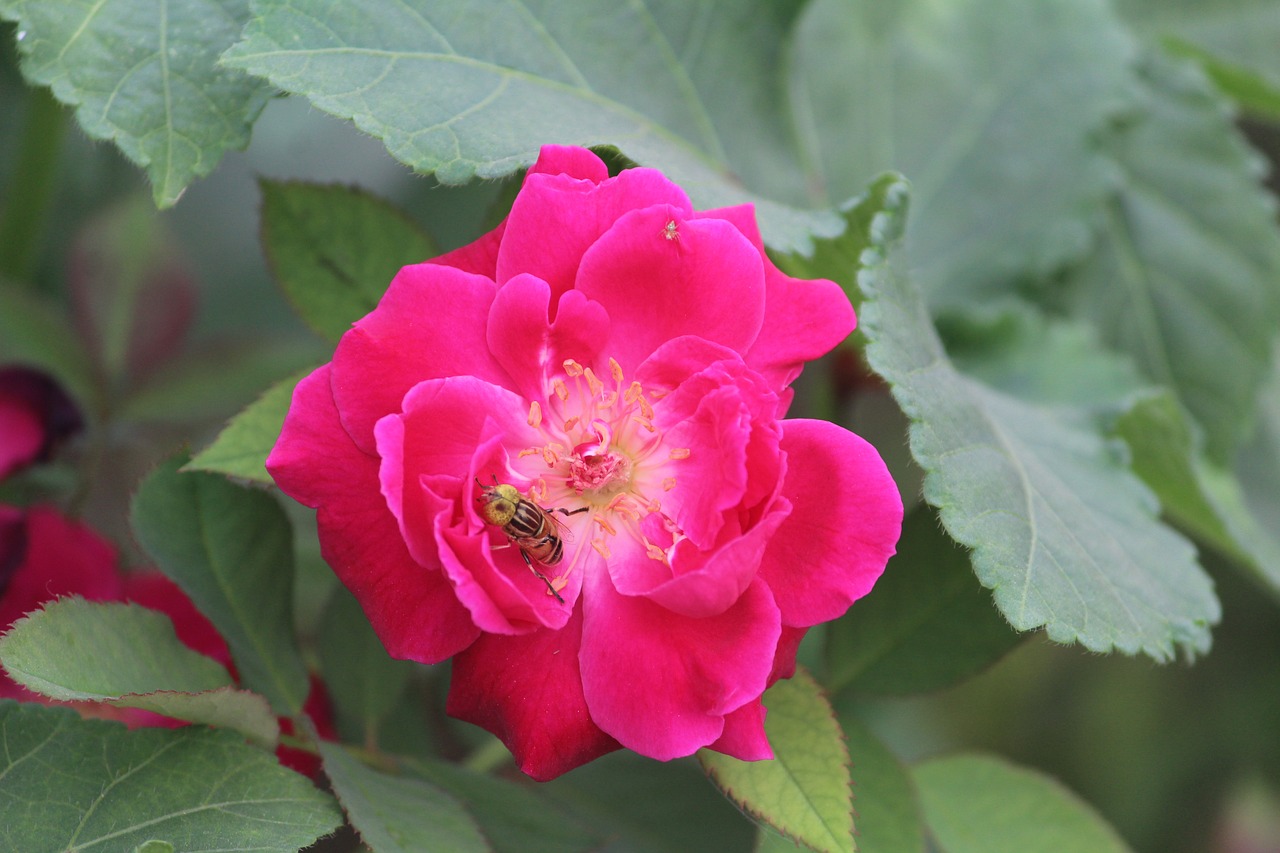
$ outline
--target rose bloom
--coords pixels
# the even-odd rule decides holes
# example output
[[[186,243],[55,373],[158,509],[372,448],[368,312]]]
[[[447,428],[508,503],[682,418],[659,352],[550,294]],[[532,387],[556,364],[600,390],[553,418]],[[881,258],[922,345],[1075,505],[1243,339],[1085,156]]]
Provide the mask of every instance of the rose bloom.
[[[48,457],[56,444],[72,435],[82,427],[82,419],[75,404],[57,382],[43,372],[27,367],[11,365],[0,368],[0,480],[35,462],[41,461]]]
[[[402,268],[375,309],[343,336],[332,360],[301,381],[267,467],[284,492],[316,510],[322,554],[358,599],[391,655],[432,664],[454,657],[448,712],[497,734],[529,776],[546,780],[620,746],[665,761],[707,747],[747,760],[770,758],[761,695],[775,679],[793,674],[796,647],[807,627],[839,616],[872,586],[895,549],[903,513],[898,491],[876,451],[861,438],[826,421],[783,419],[802,365],[842,342],[855,326],[854,311],[837,284],[788,278],[767,259],[750,205],[695,213],[684,191],[653,169],[635,168],[610,178],[603,162],[584,148],[546,147],[528,174],[505,222],[474,243],[428,262]],[[497,484],[517,489],[518,516],[502,501]]]

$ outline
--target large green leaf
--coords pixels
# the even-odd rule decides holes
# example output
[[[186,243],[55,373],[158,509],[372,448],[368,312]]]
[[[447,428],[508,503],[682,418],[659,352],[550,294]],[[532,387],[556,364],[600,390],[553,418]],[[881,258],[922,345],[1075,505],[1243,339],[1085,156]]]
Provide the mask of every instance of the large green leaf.
[[[390,775],[364,765],[338,744],[321,743],[325,772],[352,824],[373,853],[483,853],[490,849],[479,829],[461,804],[446,792],[420,779]]]
[[[835,693],[847,686],[862,693],[899,694],[923,692],[947,687],[993,663],[1021,641],[972,575],[968,554],[946,536],[932,511],[923,506],[906,518],[897,554],[891,559],[873,593],[856,602],[844,617],[828,625],[826,657],[828,670],[827,687]]]
[[[944,3],[917,1],[885,4],[871,0],[815,0],[796,29],[790,82],[793,120],[813,186],[823,187],[830,200],[852,195],[878,173],[891,169],[907,174],[916,189],[908,240],[913,264],[936,306],[959,304],[976,292],[1005,287],[1014,275],[1046,272],[1086,250],[1093,214],[1112,184],[1114,171],[1092,138],[1126,100],[1133,46],[1103,0],[961,0]]]
[[[0,661],[12,679],[31,690],[54,699],[99,701],[118,706],[139,708],[183,720],[238,729],[264,747],[274,748],[279,727],[264,698],[236,688],[224,666],[186,647],[177,637],[169,617],[134,604],[89,602],[75,597],[53,601],[15,624],[0,640]]]
[[[280,766],[273,755],[245,744],[240,735],[197,727],[128,730],[116,723],[83,719],[68,709],[0,701],[0,849],[29,853],[129,851],[143,844],[168,844],[177,850],[218,850],[296,851],[336,828],[342,817],[333,801],[304,778]]]
[[[132,524],[138,539],[167,575],[172,577],[226,639],[244,686],[262,693],[282,716],[298,713],[308,692],[308,677],[293,635],[292,600],[293,560],[291,529],[282,508],[269,494],[233,485],[221,477],[200,472],[179,473],[187,458],[179,456],[166,461],[141,484],[132,504]]]
[[[747,190],[789,188],[780,202],[809,202],[784,129],[779,64],[785,36],[798,4],[755,0],[728,5],[667,0],[605,5],[583,0],[514,4],[485,0],[460,7],[445,0],[410,0],[394,4],[366,0],[337,4],[321,0],[257,0],[243,39],[223,56],[227,64],[254,73],[381,138],[395,158],[448,184],[504,176],[533,162],[542,144],[615,145],[634,161],[663,168],[702,208],[755,200],[767,242],[783,250],[807,247],[810,233],[835,234],[840,224],[832,214],[800,211]]]
[[[395,273],[406,264],[419,263],[440,253],[428,235],[401,212],[379,198],[355,188],[262,180],[262,241],[275,278],[303,319],[334,345],[355,321],[374,309]]]
[[[744,811],[799,842],[819,851],[854,851],[849,765],[849,757],[842,733],[829,704],[815,680],[802,669],[791,679],[777,682],[763,697],[768,711],[765,727],[775,756],[772,760],[748,762],[704,749],[697,756],[714,781]]]
[[[146,170],[153,187],[154,200],[161,208],[174,204],[190,181],[208,174],[227,150],[245,147],[252,123],[264,105],[270,88],[260,81],[218,63],[218,56],[233,42],[249,17],[247,0],[37,0],[0,0],[0,16],[16,22],[24,75],[31,84],[50,86],[58,100],[76,108],[77,121],[91,137],[114,141],[128,158]]]
[[[928,761],[913,769],[930,835],[940,853],[1128,853],[1128,845],[1088,806],[1054,780],[1033,771],[1016,767],[992,756],[960,755]]]
[[[1280,321],[1280,233],[1275,220],[1275,202],[1257,186],[1262,166],[1232,127],[1223,104],[1192,65],[1152,59],[1143,65],[1144,95],[1141,112],[1108,138],[1127,179],[1108,209],[1108,223],[1095,256],[1078,270],[1073,280],[1077,309],[1093,319],[1107,344],[1130,354],[1149,378],[1171,387],[1206,431],[1208,456],[1220,462],[1226,459],[1244,436],[1261,382],[1268,371],[1272,340]]]
[[[920,293],[902,273],[895,248],[906,206],[905,187],[889,195],[890,206],[872,225],[877,258],[858,277],[864,296],[862,320],[870,366],[888,381],[895,397],[911,421],[911,451],[926,473],[924,496],[937,508],[951,537],[969,548],[979,580],[994,592],[997,605],[1016,630],[1044,627],[1052,640],[1079,643],[1093,650],[1142,651],[1161,661],[1172,657],[1178,645],[1193,653],[1209,647],[1208,626],[1219,619],[1220,607],[1189,543],[1157,521],[1158,505],[1146,487],[1124,466],[1120,453],[1101,436],[1091,418],[1077,408],[1025,402],[957,372],[943,349]]]

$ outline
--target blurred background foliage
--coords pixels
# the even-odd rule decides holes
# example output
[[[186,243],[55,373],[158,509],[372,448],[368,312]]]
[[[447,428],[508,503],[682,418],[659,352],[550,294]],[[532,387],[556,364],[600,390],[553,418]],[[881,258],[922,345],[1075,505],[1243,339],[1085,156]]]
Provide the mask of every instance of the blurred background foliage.
[[[77,473],[75,459],[41,475],[52,493],[79,476],[81,511],[92,524],[122,544],[129,541],[124,493],[180,441],[203,447],[229,418],[278,377],[326,358],[329,348],[299,322],[269,274],[258,239],[259,179],[305,179],[361,186],[407,210],[446,251],[491,226],[514,187],[513,179],[447,187],[411,173],[374,139],[296,99],[270,99],[245,151],[227,153],[213,177],[192,184],[176,207],[157,212],[143,174],[109,145],[89,141],[45,90],[27,87],[17,72],[13,24],[2,24],[0,45],[0,198],[17,191],[23,176],[13,173],[26,122],[41,119],[59,125],[40,240],[6,272],[46,295],[69,301],[81,332],[94,341],[102,369],[111,371],[97,418],[109,424],[96,447],[83,448],[91,474]],[[1033,637],[991,641],[1012,647],[999,662],[957,687],[922,696],[896,698],[850,684],[833,695],[838,710],[863,720],[907,762],[959,748],[987,748],[1058,777],[1102,813],[1138,851],[1280,852],[1280,608],[1210,553],[1202,554],[1224,606],[1211,653],[1194,663],[1155,664],[1145,657],[1100,656]],[[665,766],[616,754],[546,787],[554,797],[608,815],[639,833],[667,833],[661,843],[688,849],[746,849],[754,833],[688,762]],[[883,388],[855,377],[835,402],[887,455],[901,484],[916,482],[902,438],[905,425]],[[341,615],[324,612],[333,584],[303,523],[297,601],[304,634]],[[1242,124],[1254,145],[1270,160],[1274,187],[1280,144],[1275,124],[1257,120]],[[388,747],[416,753],[421,726],[396,725],[394,713],[379,736]],[[646,791],[680,792],[688,814],[646,814]],[[38,478],[9,486],[3,500],[29,504],[44,486]],[[161,271],[160,299],[137,280],[143,268]],[[824,410],[832,401],[804,398],[821,384],[811,377],[796,405]],[[812,376],[847,376],[851,368],[836,357]],[[819,631],[804,651],[815,670],[823,672]],[[1259,500],[1280,500],[1275,482],[1261,482],[1252,491]],[[133,331],[143,326],[164,331],[139,350]],[[112,288],[135,294],[99,302],[75,295],[111,293]],[[977,604],[976,619],[995,616],[988,597]],[[1124,3],[1136,20],[1140,22],[1143,3]],[[874,605],[874,597],[854,605],[853,616]],[[144,307],[163,316],[138,321]],[[938,526],[930,513],[916,524]]]

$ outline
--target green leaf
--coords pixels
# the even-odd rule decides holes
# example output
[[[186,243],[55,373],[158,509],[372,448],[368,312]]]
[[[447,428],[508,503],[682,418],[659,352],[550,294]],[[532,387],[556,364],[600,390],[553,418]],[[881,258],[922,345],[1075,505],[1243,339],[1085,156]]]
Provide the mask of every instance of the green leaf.
[[[490,850],[480,831],[462,805],[444,791],[419,779],[393,776],[368,767],[354,758],[340,745],[320,743],[325,772],[351,822],[373,853],[391,853],[398,850],[407,853],[462,853]]]
[[[174,205],[190,181],[208,174],[225,151],[246,146],[252,123],[266,102],[270,87],[218,62],[218,57],[236,38],[249,17],[247,0],[170,0],[160,5],[140,0],[2,0],[0,16],[17,23],[23,74],[31,84],[50,86],[58,100],[74,108],[81,127],[93,138],[114,141],[129,159],[147,171],[158,207]]]
[[[1215,56],[1217,61],[1205,68],[1215,78],[1214,65],[1231,68],[1233,74],[1251,78],[1258,89],[1269,93],[1271,104],[1280,96],[1280,53],[1274,47],[1280,43],[1280,21],[1273,0],[1118,0],[1116,6],[1119,13],[1143,35],[1195,49],[1202,57]],[[1227,93],[1236,96],[1230,88]]]
[[[136,605],[90,602],[74,597],[53,601],[16,623],[0,640],[0,659],[12,679],[31,690],[54,699],[100,701],[119,707],[138,708],[187,721],[234,728],[265,748],[274,748],[279,733],[277,721],[263,697],[235,689],[230,676],[221,664],[184,646],[177,637],[169,617]]]
[[[132,525],[140,543],[218,629],[229,646],[243,685],[266,696],[279,715],[297,714],[309,690],[308,677],[293,635],[292,607],[293,553],[289,522],[279,504],[267,493],[237,487],[219,476],[198,472],[178,473],[187,458],[179,455],[167,461],[144,480],[132,502]]]
[[[431,238],[399,209],[359,188],[265,180],[259,180],[262,197],[262,242],[274,277],[302,318],[323,337],[334,345],[354,322],[373,310],[395,274],[404,265],[421,262],[440,253]]]
[[[168,843],[178,850],[296,851],[336,828],[342,818],[332,799],[295,773],[280,766],[273,755],[245,744],[239,734],[196,727],[176,729],[143,728],[131,731],[116,723],[83,719],[68,709],[0,701],[0,849],[37,853],[130,850],[143,845]]]
[[[913,770],[928,828],[940,853],[1124,853],[1130,849],[1092,809],[1056,781],[1031,770],[1015,767],[998,758],[978,755],[963,755],[927,761]]]
[[[411,662],[392,659],[385,650],[356,599],[342,586],[335,589],[321,618],[317,638],[320,673],[330,696],[340,712],[358,723],[363,731],[365,743],[378,743],[377,734],[381,722],[394,707],[415,667]]]
[[[439,761],[406,761],[410,770],[457,797],[476,818],[486,838],[497,853],[566,853],[599,850],[606,840],[605,832],[587,828],[576,818],[536,789]]]
[[[726,795],[748,814],[813,849],[823,851],[854,851],[849,765],[849,757],[839,725],[819,685],[802,669],[791,679],[778,682],[764,694],[764,703],[768,710],[765,728],[775,755],[773,760],[747,762],[705,749],[698,753],[699,761]]]
[[[50,303],[9,286],[0,286],[0,364],[21,364],[42,370],[55,378],[92,418],[100,416],[102,405],[101,389],[94,375],[91,360],[80,339],[61,312]]]
[[[391,4],[363,1],[336,5],[322,0],[258,0],[243,39],[224,55],[224,62],[253,73],[380,138],[395,158],[448,184],[505,176],[533,163],[541,144],[616,145],[632,161],[660,167],[688,191],[700,208],[754,201],[767,243],[783,250],[808,247],[810,235],[838,234],[839,221],[828,212],[805,212],[743,189],[782,191],[781,203],[811,204],[783,120],[779,69],[785,34],[799,4],[752,0],[714,8],[670,0],[604,5],[583,0],[537,6],[471,2],[463,15],[447,3],[420,0]]]
[[[907,768],[888,747],[857,718],[850,714],[840,713],[839,718],[846,740],[852,766],[854,806],[859,847],[871,853],[890,851],[897,853],[923,853],[925,840],[922,814],[914,783]]]
[[[1053,641],[1079,642],[1095,652],[1114,649],[1168,660],[1180,645],[1190,653],[1209,647],[1208,626],[1219,619],[1220,607],[1190,544],[1155,519],[1159,509],[1153,496],[1128,469],[1086,414],[1065,406],[1031,405],[956,372],[942,347],[921,296],[900,271],[894,240],[905,214],[906,189],[889,196],[894,205],[880,216],[876,255],[858,279],[865,296],[861,318],[870,366],[888,381],[897,401],[912,422],[909,445],[925,473],[924,497],[937,508],[951,537],[973,550],[972,563],[981,583],[994,591],[997,606],[1015,629],[1023,632],[1043,626]]]
[[[1103,0],[1052,0],[1030,3],[1019,0],[966,0],[883,4],[872,0],[817,0],[809,6],[795,32],[789,81],[794,127],[812,183],[825,188],[826,198],[846,198],[884,170],[897,170],[913,180],[915,213],[907,234],[914,269],[933,301],[941,308],[964,304],[977,294],[1004,291],[1015,276],[1047,273],[1087,249],[1092,216],[1112,185],[1115,171],[1098,149],[1093,137],[1127,100],[1133,44]]]
[[[1280,85],[1249,69],[1220,59],[1188,42],[1172,38],[1164,40],[1164,47],[1173,55],[1195,60],[1215,86],[1245,112],[1273,122],[1280,121]]]
[[[210,472],[268,485],[273,482],[263,465],[278,438],[297,383],[311,371],[307,369],[275,384],[245,409],[231,419],[212,444],[197,454],[181,469],[185,472],[195,470]]]
[[[892,695],[923,692],[945,688],[985,668],[1018,644],[1021,638],[1013,631],[972,575],[967,552],[951,541],[941,529],[934,513],[924,506],[907,517],[897,551],[871,594],[856,602],[845,616],[827,626],[827,686],[834,694],[847,686],[858,692]]]
[[[1280,230],[1275,224],[1276,203],[1257,185],[1263,166],[1234,129],[1223,103],[1193,66],[1152,59],[1141,66],[1144,96],[1140,113],[1109,137],[1110,148],[1127,179],[1107,209],[1108,222],[1095,255],[1077,271],[1069,285],[1075,289],[1076,309],[1093,320],[1107,345],[1130,354],[1148,377],[1171,388],[1205,430],[1208,457],[1219,462],[1228,458],[1244,436],[1261,383],[1268,369],[1272,342],[1280,322]]]

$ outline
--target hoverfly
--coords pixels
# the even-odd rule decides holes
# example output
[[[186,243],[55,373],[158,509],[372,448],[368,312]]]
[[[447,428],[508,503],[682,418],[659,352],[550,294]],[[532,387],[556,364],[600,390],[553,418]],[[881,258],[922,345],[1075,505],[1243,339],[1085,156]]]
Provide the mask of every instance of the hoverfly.
[[[475,479],[482,492],[476,499],[481,502],[479,513],[486,522],[498,527],[519,550],[524,561],[533,573],[546,584],[548,591],[561,603],[565,602],[549,579],[534,566],[534,561],[545,566],[556,566],[563,559],[563,542],[557,531],[559,523],[550,513],[559,512],[567,516],[587,511],[587,506],[572,511],[561,508],[546,509],[523,497],[513,485],[498,482],[495,475],[493,486],[485,486]]]

